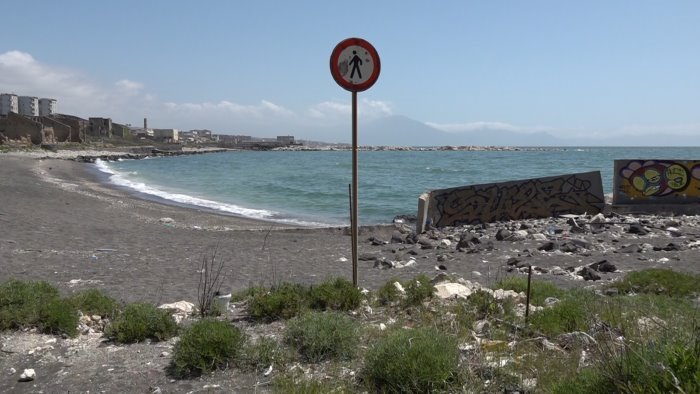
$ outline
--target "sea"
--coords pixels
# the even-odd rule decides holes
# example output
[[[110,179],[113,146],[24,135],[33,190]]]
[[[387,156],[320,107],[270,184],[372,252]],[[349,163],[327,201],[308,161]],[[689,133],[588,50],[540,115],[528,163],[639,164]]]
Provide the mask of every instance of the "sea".
[[[350,218],[350,185],[352,181],[352,157],[350,151],[230,151],[217,153],[150,158],[138,160],[99,161],[93,165],[107,181],[118,187],[126,189],[141,197],[228,214],[303,226],[319,227],[348,225]],[[446,151],[441,150],[383,151],[359,151],[358,156],[358,221],[362,225],[391,223],[397,215],[416,215],[419,195],[430,190],[600,170],[605,194],[612,195],[614,159],[657,159],[700,160],[700,147],[526,147],[509,150]]]

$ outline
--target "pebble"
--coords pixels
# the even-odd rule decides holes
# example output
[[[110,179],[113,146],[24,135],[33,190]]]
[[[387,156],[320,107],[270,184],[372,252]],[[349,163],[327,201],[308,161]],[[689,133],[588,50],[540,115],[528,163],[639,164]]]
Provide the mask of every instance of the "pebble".
[[[35,380],[36,374],[34,369],[25,369],[21,375],[18,381],[21,382],[27,382]]]

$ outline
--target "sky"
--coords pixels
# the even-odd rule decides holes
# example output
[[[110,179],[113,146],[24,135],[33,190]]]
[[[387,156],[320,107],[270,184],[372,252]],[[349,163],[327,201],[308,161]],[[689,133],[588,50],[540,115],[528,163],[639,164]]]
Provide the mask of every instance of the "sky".
[[[140,125],[147,116],[150,128],[207,129],[220,133],[260,136],[293,135],[299,138],[327,141],[339,138],[332,130],[346,130],[350,141],[351,94],[337,85],[330,74],[329,59],[335,45],[346,38],[359,36],[373,44],[381,60],[381,72],[375,85],[357,95],[361,123],[401,115],[449,133],[489,132],[546,133],[561,138],[603,139],[612,136],[627,136],[660,145],[700,145],[700,1],[648,1],[412,1],[268,1],[179,1],[1,0],[3,38],[0,42],[0,92],[57,99],[58,112],[86,117],[111,117],[115,122]]]

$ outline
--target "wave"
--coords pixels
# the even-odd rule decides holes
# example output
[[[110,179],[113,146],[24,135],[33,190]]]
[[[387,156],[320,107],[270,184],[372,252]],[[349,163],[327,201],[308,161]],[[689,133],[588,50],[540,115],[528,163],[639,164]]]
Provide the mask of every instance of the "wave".
[[[103,160],[97,159],[94,164],[98,170],[109,175],[109,181],[115,185],[133,190],[137,192],[161,198],[170,201],[186,205],[205,208],[245,217],[295,225],[299,225],[309,227],[328,227],[329,223],[323,223],[307,221],[283,217],[279,213],[267,210],[246,208],[235,205],[191,196],[184,194],[167,192],[141,182],[137,182],[127,179],[124,174],[114,170]],[[133,174],[137,172],[129,172],[128,174]]]

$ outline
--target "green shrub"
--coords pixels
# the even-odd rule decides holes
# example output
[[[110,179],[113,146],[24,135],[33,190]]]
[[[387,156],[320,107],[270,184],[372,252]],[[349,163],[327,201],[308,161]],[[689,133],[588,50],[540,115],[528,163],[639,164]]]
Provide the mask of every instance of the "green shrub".
[[[660,269],[654,268],[640,271],[634,271],[627,274],[624,279],[618,282],[610,284],[609,287],[616,288],[622,293],[642,293],[661,294],[673,297],[685,297],[700,294],[700,275],[696,275],[676,272],[669,269]]]
[[[327,310],[325,309],[340,310],[344,311],[356,309],[360,304],[362,296],[360,290],[347,280],[342,278],[336,278],[338,279],[326,281],[311,289],[310,293],[311,303],[311,307],[314,309]]]
[[[357,323],[348,317],[336,312],[311,312],[289,321],[285,334],[285,342],[297,350],[304,360],[311,362],[317,362],[330,359],[340,359],[344,360],[353,358],[359,338],[359,329]]]
[[[566,291],[547,281],[531,280],[530,299],[530,304],[540,306],[544,305],[544,300],[549,297],[560,298],[566,294]],[[512,291],[527,293],[527,278],[523,277],[510,276],[502,279],[493,285],[491,289],[495,289],[514,290]]]
[[[427,299],[431,298],[434,292],[434,288],[429,278],[425,275],[421,274],[412,280],[407,281],[403,283],[405,291],[405,297],[403,301],[404,306],[417,306]]]
[[[282,283],[266,293],[258,293],[253,295],[248,304],[248,309],[252,318],[256,320],[267,321],[267,322],[279,319],[288,319],[297,315],[303,310],[308,307],[309,299],[309,291],[307,287],[299,284]]]
[[[25,282],[13,279],[0,285],[0,330],[20,328],[38,325],[40,318],[39,310],[40,306],[44,305],[53,300],[59,299],[59,291],[55,287],[44,281],[33,281]]]
[[[39,316],[38,325],[41,331],[48,334],[65,334],[71,337],[76,337],[78,334],[79,317],[78,312],[70,301],[66,299],[56,298],[50,300],[39,307]]]
[[[384,284],[377,292],[377,302],[381,305],[387,305],[397,301],[401,299],[401,294],[396,287],[395,283],[400,282],[397,278],[392,278]]]
[[[559,334],[575,331],[586,331],[588,328],[588,318],[587,305],[583,297],[564,297],[562,300],[551,307],[546,308],[531,315],[530,322],[533,328],[549,336],[555,336]]]
[[[459,356],[456,339],[429,328],[409,329],[399,329],[390,333],[367,351],[365,359],[365,367],[363,371],[363,378],[375,389],[381,392],[423,393],[446,389],[456,380]]]
[[[106,295],[98,289],[87,289],[73,294],[69,299],[73,306],[85,315],[98,315],[102,317],[113,318],[115,317],[119,309],[119,304],[115,299]]]
[[[195,323],[182,334],[180,340],[174,347],[171,373],[178,378],[193,377],[219,369],[225,368],[238,359],[244,341],[244,337],[239,329],[226,322],[209,319],[205,319]]]
[[[156,308],[155,306],[145,303],[135,303],[126,306],[123,312],[109,325],[105,328],[105,335],[120,343],[133,343],[150,339],[158,341],[166,340],[177,334],[178,326],[168,311]]]
[[[486,317],[500,315],[501,313],[501,308],[498,302],[490,292],[479,290],[470,295],[467,300],[467,304],[473,308],[476,319],[479,320],[485,319]]]
[[[258,371],[273,365],[283,365],[285,361],[289,358],[287,353],[277,340],[267,337],[263,337],[254,343],[248,343],[244,348],[241,355],[239,365],[243,368]]]

